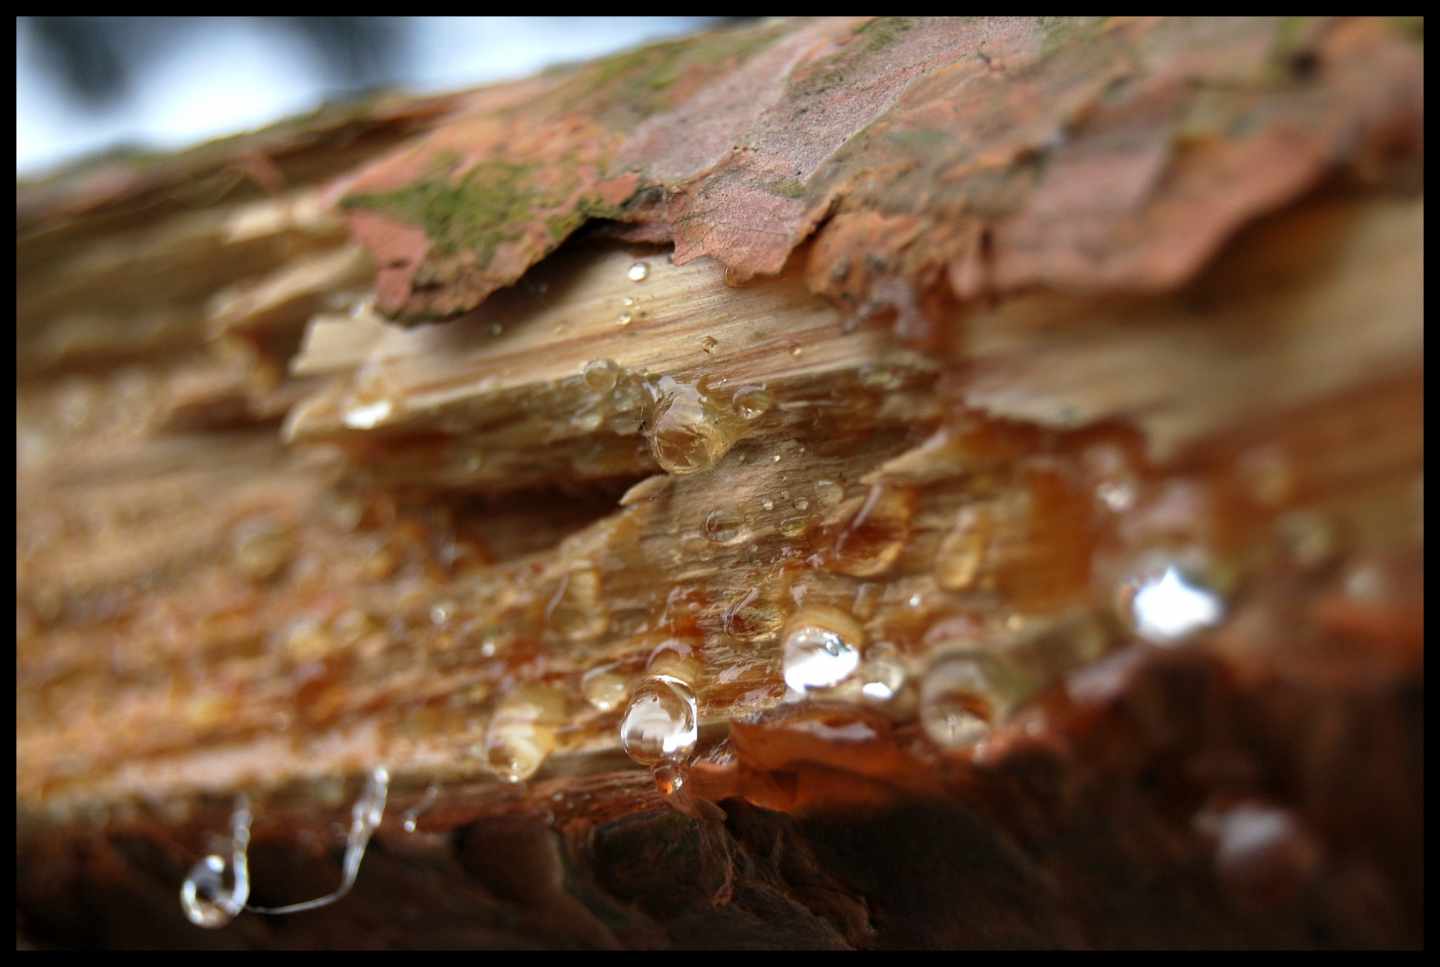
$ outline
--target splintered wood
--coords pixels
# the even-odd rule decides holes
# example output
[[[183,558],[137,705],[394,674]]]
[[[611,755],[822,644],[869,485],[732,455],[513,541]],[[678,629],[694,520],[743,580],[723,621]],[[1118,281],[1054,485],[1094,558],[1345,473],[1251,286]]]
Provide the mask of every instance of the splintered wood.
[[[185,155],[157,171],[20,188],[17,264],[17,793],[21,853],[53,858],[72,835],[138,836],[182,870],[247,795],[258,844],[323,834],[346,788],[384,765],[390,786],[380,841],[542,813],[568,837],[562,909],[577,905],[571,875],[608,876],[578,832],[669,805],[723,839],[719,801],[805,817],[869,816],[913,802],[949,804],[1006,844],[1067,836],[1123,851],[1121,818],[1213,856],[1226,890],[1256,890],[1246,863],[1279,864],[1343,908],[1355,876],[1380,883],[1393,943],[1415,937],[1413,850],[1424,783],[1393,746],[1423,707],[1423,191],[1415,184],[1416,58],[1400,30],[1352,20],[1281,35],[1273,24],[1205,31],[1190,70],[1243,76],[1280,56],[1288,79],[1255,81],[1243,104],[1190,105],[1178,133],[1128,90],[1115,50],[1145,50],[1157,77],[1182,69],[1184,23],[1083,24],[1079,38],[1020,22],[858,22],[765,23],[697,47],[660,48],[466,96],[378,105]],[[996,90],[1065,89],[1051,141],[1037,115],[972,162],[908,168],[856,133],[875,116],[897,157],[939,148],[935,132],[980,109],[945,92],[966,74]],[[533,110],[554,133],[590,111],[602,146],[645,162],[623,177],[587,154],[580,182],[525,172],[563,145],[501,138]],[[835,162],[807,155],[805,180],[756,197],[745,179],[795,177],[752,155],[787,151],[786,101],[813,106]],[[1330,865],[1245,855],[1242,808],[1269,810],[1328,852]],[[702,107],[759,135],[704,171],[672,128]],[[1399,832],[1356,828],[1334,775],[1366,768]],[[1074,897],[1096,892],[1080,847],[1052,866]],[[870,943],[887,921],[829,911],[844,944]],[[594,920],[575,925],[577,943],[662,943]],[[1177,153],[1169,174],[1123,177],[1151,140]],[[760,106],[751,57],[792,80]],[[1086,208],[1073,191],[1105,196],[1113,175],[1139,195]],[[1175,931],[1155,937],[1267,937],[1259,914],[1236,934]],[[982,934],[900,933],[914,942],[984,943]],[[867,77],[880,87],[868,114],[849,117]],[[479,172],[515,195],[468,197]],[[1023,936],[1054,945],[1080,942],[1054,925]],[[1337,913],[1349,942],[1386,943]],[[1034,226],[1064,223],[1078,236],[1030,239]],[[1313,76],[1289,61],[1308,49],[1328,65]],[[706,909],[732,902],[729,864]],[[27,880],[31,909],[64,903]],[[1272,144],[1291,121],[1303,158]],[[1241,115],[1267,132],[1242,152]],[[1056,153],[1051,169],[1037,168],[1030,142]],[[1004,195],[1009,215],[972,225]],[[1116,826],[1081,834],[1111,808]]]

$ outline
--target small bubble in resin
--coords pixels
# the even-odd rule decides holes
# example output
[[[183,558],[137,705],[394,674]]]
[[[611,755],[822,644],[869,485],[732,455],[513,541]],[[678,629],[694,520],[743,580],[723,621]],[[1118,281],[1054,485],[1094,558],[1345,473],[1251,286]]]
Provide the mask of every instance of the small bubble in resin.
[[[698,737],[698,708],[694,692],[683,682],[669,676],[660,675],[649,678],[639,685],[631,696],[621,723],[619,733],[622,746],[631,759],[643,765],[686,762],[693,753]]]
[[[619,368],[614,361],[607,359],[596,359],[588,362],[583,366],[582,374],[585,381],[590,388],[600,393],[608,393],[613,390],[618,380]]]
[[[381,399],[373,402],[353,404],[346,408],[341,418],[346,426],[353,429],[372,429],[390,417],[393,411],[393,403],[387,399]]]
[[[921,681],[920,716],[922,726],[932,741],[945,748],[960,749],[975,744],[1013,712],[1026,695],[1027,683],[1004,658],[979,652],[955,652],[939,656],[932,664]]]
[[[746,386],[738,389],[732,398],[731,405],[737,415],[748,421],[756,420],[770,410],[773,405],[773,399],[770,393],[762,386]]]
[[[906,678],[906,669],[897,649],[890,642],[877,642],[865,649],[860,671],[861,694],[867,701],[882,703],[892,700],[903,688]]]
[[[565,702],[563,693],[552,687],[535,684],[518,686],[501,700],[488,726],[482,751],[485,762],[498,777],[508,782],[522,782],[536,773],[555,746],[555,730],[565,719]]]
[[[725,509],[716,509],[707,514],[702,525],[702,533],[707,540],[724,545],[738,543],[746,539],[744,520],[737,514]]]
[[[853,617],[835,609],[815,607],[798,610],[784,626],[783,674],[787,685],[798,693],[833,688],[846,680],[858,669],[864,637],[863,629]]]
[[[1194,555],[1169,556],[1162,554],[1149,554],[1141,557],[1121,582],[1117,596],[1117,606],[1121,617],[1135,633],[1153,643],[1168,646],[1180,644],[1199,632],[1215,627],[1225,619],[1227,608],[1219,577],[1213,568]]]
[[[624,701],[628,686],[626,677],[618,671],[617,666],[613,664],[605,664],[589,670],[582,676],[581,685],[582,695],[591,706],[601,711],[609,711],[617,707]]]
[[[641,261],[637,261],[632,264],[627,271],[627,277],[630,281],[638,283],[645,281],[648,277],[650,272],[650,268],[647,262]]]

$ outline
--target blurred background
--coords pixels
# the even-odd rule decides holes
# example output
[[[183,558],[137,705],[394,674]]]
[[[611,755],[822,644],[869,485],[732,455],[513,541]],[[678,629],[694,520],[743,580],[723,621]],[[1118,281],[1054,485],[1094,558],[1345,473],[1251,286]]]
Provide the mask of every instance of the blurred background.
[[[225,18],[17,17],[17,177],[37,175],[80,156],[120,147],[172,149],[264,125],[331,101],[378,88],[401,88],[417,92],[450,90],[529,74],[551,64],[596,57],[642,43],[746,19],[713,17],[527,17],[425,18],[328,17]]]

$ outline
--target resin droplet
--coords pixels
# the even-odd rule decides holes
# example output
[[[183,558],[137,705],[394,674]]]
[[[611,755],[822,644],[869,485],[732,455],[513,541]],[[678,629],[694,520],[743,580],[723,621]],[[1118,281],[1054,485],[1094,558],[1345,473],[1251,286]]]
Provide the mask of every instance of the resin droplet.
[[[234,534],[233,559],[238,569],[249,579],[256,582],[265,581],[275,576],[289,563],[295,552],[294,539],[290,527],[269,517],[261,517],[245,521],[238,525]]]
[[[762,386],[746,386],[737,390],[732,399],[732,407],[738,416],[748,421],[752,421],[762,416],[773,407],[773,399],[770,393]]]
[[[1136,634],[1156,644],[1175,645],[1223,621],[1226,613],[1225,599],[1201,562],[1158,556],[1150,556],[1142,559],[1120,585],[1117,604],[1121,616]]]
[[[643,261],[637,261],[631,265],[627,272],[628,279],[633,282],[643,282],[648,278],[650,270],[648,263]]]
[[[870,490],[864,502],[838,536],[835,544],[833,568],[841,573],[859,577],[869,577],[885,573],[897,560],[910,534],[910,526],[915,500],[913,490],[876,484]]]
[[[743,520],[739,515],[723,509],[717,509],[707,514],[702,527],[703,535],[707,540],[724,545],[742,542],[746,537]]]
[[[669,676],[657,676],[648,679],[639,686],[631,697],[620,725],[620,741],[627,754],[636,762],[645,765],[685,762],[692,755],[698,738],[698,708],[694,693],[684,682]]]
[[[582,371],[583,377],[590,388],[600,393],[608,393],[613,390],[618,380],[619,368],[616,363],[608,359],[599,359],[587,362]]]
[[[487,728],[483,750],[485,762],[497,776],[508,782],[521,782],[533,776],[555,746],[555,728],[565,720],[565,702],[563,693],[553,687],[531,684],[516,688],[502,699]]]
[[[864,636],[863,628],[848,614],[830,608],[805,608],[793,615],[785,627],[783,662],[784,678],[789,687],[799,693],[832,688],[849,678],[858,669]]]
[[[958,652],[940,656],[930,667],[921,683],[920,718],[927,735],[940,746],[953,749],[968,747],[983,738],[993,727],[1011,714],[1028,692],[1027,683],[1010,664],[1000,657],[978,652]]]
[[[891,701],[903,688],[906,677],[906,670],[897,649],[888,642],[878,642],[866,649],[860,673],[862,682],[861,692],[865,699],[881,703]]]
[[[628,686],[626,677],[618,672],[615,664],[606,664],[590,670],[583,675],[581,682],[582,694],[590,705],[601,711],[608,711],[617,707],[624,701]]]
[[[708,470],[728,451],[735,441],[735,436],[725,428],[695,387],[666,379],[662,381],[661,391],[653,412],[650,433],[651,449],[658,463],[669,473],[683,475]]]
[[[369,403],[356,404],[347,408],[343,415],[343,421],[346,426],[353,429],[371,429],[378,425],[389,417],[393,410],[393,403],[386,398]]]

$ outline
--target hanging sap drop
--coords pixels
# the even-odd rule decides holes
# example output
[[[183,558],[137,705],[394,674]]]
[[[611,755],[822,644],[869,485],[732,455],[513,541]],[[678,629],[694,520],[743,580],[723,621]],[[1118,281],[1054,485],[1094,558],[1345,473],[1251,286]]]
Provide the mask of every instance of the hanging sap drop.
[[[650,270],[648,263],[643,261],[637,261],[632,264],[627,271],[627,276],[630,281],[638,283],[644,281],[648,278]]]
[[[488,726],[482,751],[486,763],[497,776],[508,782],[522,782],[536,773],[555,746],[555,728],[564,721],[565,705],[563,693],[554,688],[541,685],[524,685],[515,689],[502,699]]]
[[[687,761],[694,751],[698,736],[698,710],[695,695],[686,683],[673,677],[661,675],[649,678],[638,687],[631,697],[620,725],[620,741],[627,754],[638,763],[649,766]]]

